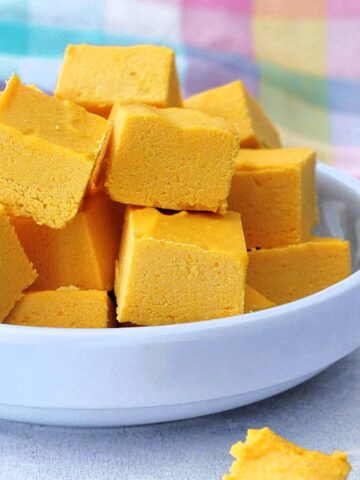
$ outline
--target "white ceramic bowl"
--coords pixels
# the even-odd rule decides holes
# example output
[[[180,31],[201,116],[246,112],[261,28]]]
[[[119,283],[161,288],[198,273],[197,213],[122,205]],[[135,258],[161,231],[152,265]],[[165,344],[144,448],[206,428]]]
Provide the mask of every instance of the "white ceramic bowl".
[[[108,426],[139,424],[172,420],[207,414],[237,407],[274,395],[306,380],[360,346],[360,272],[356,271],[360,264],[360,182],[326,165],[318,165],[318,185],[321,221],[317,234],[343,237],[351,241],[354,273],[347,279],[319,293],[289,304],[260,312],[216,320],[160,327],[87,330],[57,329],[0,325],[0,418],[59,425]]]

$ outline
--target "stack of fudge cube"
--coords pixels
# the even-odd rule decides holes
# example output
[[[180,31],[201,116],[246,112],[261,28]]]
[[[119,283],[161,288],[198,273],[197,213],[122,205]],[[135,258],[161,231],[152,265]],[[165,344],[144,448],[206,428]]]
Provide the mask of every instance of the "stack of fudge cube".
[[[174,51],[158,46],[109,47],[70,45],[66,50],[54,97],[31,85],[24,85],[16,75],[12,76],[0,98],[0,321],[10,324],[38,326],[101,328],[125,325],[160,325],[205,320],[246,313],[290,302],[325,288],[350,274],[349,243],[340,239],[313,237],[313,230],[318,221],[315,173],[315,152],[307,148],[282,148],[278,132],[240,80],[198,94],[183,101],[175,65]]]

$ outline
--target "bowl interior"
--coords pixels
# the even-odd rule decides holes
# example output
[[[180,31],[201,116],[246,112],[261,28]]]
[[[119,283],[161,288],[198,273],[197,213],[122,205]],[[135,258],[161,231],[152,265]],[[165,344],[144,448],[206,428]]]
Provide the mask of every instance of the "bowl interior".
[[[360,266],[360,182],[354,178],[335,169],[319,163],[317,170],[318,199],[320,219],[319,223],[314,233],[320,236],[339,237],[350,241],[352,258],[352,268],[353,272],[357,271]]]

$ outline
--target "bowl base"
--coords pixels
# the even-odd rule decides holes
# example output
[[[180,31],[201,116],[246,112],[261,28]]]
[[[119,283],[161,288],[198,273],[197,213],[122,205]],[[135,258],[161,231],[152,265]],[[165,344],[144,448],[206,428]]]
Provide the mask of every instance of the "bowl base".
[[[322,368],[316,371],[284,383],[261,389],[236,395],[204,401],[173,405],[138,408],[100,409],[72,409],[68,408],[62,409],[29,407],[5,405],[0,405],[0,419],[45,425],[73,427],[114,427],[151,424],[180,420],[218,413],[247,405],[270,397],[285,391],[302,383],[326,369]]]

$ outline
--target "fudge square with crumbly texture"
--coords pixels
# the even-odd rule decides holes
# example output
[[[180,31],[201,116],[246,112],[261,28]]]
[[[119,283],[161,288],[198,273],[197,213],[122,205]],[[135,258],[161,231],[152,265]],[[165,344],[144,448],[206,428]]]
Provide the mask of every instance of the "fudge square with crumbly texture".
[[[119,323],[128,322],[140,325],[155,325],[180,323],[210,319],[243,313],[245,279],[248,259],[239,213],[229,211],[225,216],[205,213],[181,212],[171,215],[165,214],[153,208],[129,207],[126,212],[122,243],[116,268],[115,279],[115,292],[118,304],[117,315]]]
[[[182,107],[182,100],[175,63],[175,55],[173,50],[167,47],[147,45],[127,46],[109,46],[69,45],[65,51],[63,64],[58,81],[55,94],[59,98],[71,100],[83,106],[89,111],[108,117],[115,100],[127,103],[143,103],[159,107]]]
[[[313,230],[318,220],[315,174],[315,151],[304,148],[290,148],[286,149],[260,150],[240,149],[236,161],[235,172],[228,201],[229,208],[241,214],[245,236],[248,248],[264,248],[279,247],[304,242],[310,239]]]
[[[26,255],[6,214],[4,207],[0,204],[0,322],[2,322],[6,316],[14,306],[16,302],[20,299],[22,292],[34,282],[37,276],[36,272]]]
[[[108,122],[103,118],[89,113],[83,108],[69,101],[62,101],[48,95],[35,88],[22,85],[18,77],[13,76],[8,83],[5,90],[0,97],[0,201],[7,206],[13,215],[31,217],[38,223],[55,228],[61,228],[75,216],[80,206],[92,172],[96,163],[101,160],[109,134]]]
[[[254,250],[249,251],[249,264],[247,278],[247,283],[270,299],[278,305],[293,301],[315,293],[328,287],[348,277],[351,273],[349,242],[335,238],[329,238],[313,237],[309,242],[278,248]]]
[[[79,290],[75,288],[63,288],[55,291],[43,291],[26,293],[20,300],[5,320],[4,323],[8,324],[28,326],[50,327],[65,328],[107,328],[116,326],[115,309],[106,291],[92,290]]]
[[[196,109],[211,115],[215,115],[223,118],[236,125],[239,130],[240,136],[240,144],[242,148],[277,148],[281,147],[281,143],[279,135],[275,127],[245,86],[243,82],[239,81],[236,81],[199,93],[185,100],[183,105],[187,108]]]
[[[112,201],[104,192],[99,191],[86,197],[81,209],[71,221],[63,229],[53,229],[43,225],[37,225],[31,218],[17,217],[11,217],[11,221],[14,226],[20,241],[27,255],[34,265],[39,275],[37,279],[30,288],[30,290],[54,290],[60,287],[73,285],[81,289],[112,290],[114,285],[114,264],[118,253],[124,209],[123,205]]]
[[[159,109],[143,105],[124,105],[116,103],[110,118],[114,125],[110,143],[105,187],[113,200],[128,204],[157,207],[176,210],[198,210],[225,213],[238,147],[237,134],[234,127],[221,118],[212,117],[197,111],[176,108]]]

